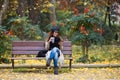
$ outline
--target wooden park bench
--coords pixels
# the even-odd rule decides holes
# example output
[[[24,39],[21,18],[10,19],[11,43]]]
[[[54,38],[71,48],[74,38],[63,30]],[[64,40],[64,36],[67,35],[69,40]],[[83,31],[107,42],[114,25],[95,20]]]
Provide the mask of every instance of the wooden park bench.
[[[39,51],[45,49],[45,42],[43,41],[13,41],[12,44],[12,59],[11,57],[12,64],[12,68],[16,67],[15,66],[14,60],[32,60],[45,59],[45,57],[39,57],[33,56],[35,57],[31,56],[28,55],[37,55]],[[71,70],[72,60],[72,54],[71,41],[64,41],[63,44],[63,48],[62,53],[65,54],[63,55],[68,57],[65,57],[65,59],[66,61],[66,59],[69,60],[69,67]],[[21,57],[20,56],[20,55],[26,55]],[[18,56],[20,57],[17,57]]]

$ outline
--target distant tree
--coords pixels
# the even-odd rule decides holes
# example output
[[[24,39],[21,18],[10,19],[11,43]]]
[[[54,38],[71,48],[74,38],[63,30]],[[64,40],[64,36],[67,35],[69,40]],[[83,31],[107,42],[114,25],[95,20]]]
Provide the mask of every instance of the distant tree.
[[[50,9],[51,10],[50,17],[50,21],[56,21],[56,9],[55,8],[56,0],[51,0],[51,3],[55,6],[51,6]]]
[[[1,0],[0,3],[2,3],[4,4],[1,4],[1,8],[2,6],[0,13],[0,25],[2,25],[2,20],[3,16],[6,12],[8,7],[9,1],[10,0]]]
[[[29,17],[31,21],[33,24],[37,24],[39,20],[39,12],[40,14],[39,9],[41,1],[42,0],[26,0],[28,1],[28,5]]]
[[[27,6],[27,0],[18,0],[18,3],[17,14],[22,17],[26,15],[25,14]]]

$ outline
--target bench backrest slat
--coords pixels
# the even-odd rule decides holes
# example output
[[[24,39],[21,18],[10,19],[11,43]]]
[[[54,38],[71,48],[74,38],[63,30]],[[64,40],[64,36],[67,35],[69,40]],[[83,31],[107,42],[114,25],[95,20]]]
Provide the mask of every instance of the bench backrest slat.
[[[22,54],[20,55],[25,54],[27,55],[28,54],[38,54],[39,51],[45,49],[44,46],[45,46],[45,42],[43,41],[14,41],[12,44],[12,54]],[[63,54],[72,54],[71,42],[69,41],[64,41],[63,46],[63,51],[62,49]]]
[[[70,47],[66,47],[64,46],[62,50],[63,51],[71,51],[73,49]]]
[[[71,47],[71,41],[64,41],[63,44],[64,47]]]
[[[13,51],[32,51],[41,50],[45,49],[44,46],[42,47],[43,46],[39,47],[35,47],[31,46],[33,47],[13,47]]]
[[[27,47],[23,46],[25,47],[13,47],[13,49],[11,50],[16,51],[20,51],[18,50],[23,51],[29,51],[42,50],[46,48],[44,46],[42,47],[43,46],[39,47]],[[71,50],[71,47],[63,47],[63,51],[66,50]]]
[[[27,54],[25,55],[29,54],[33,54],[35,55],[40,51],[13,51],[13,54],[20,54],[22,55]]]
[[[19,54],[24,55],[27,54],[25,55],[30,54],[34,55],[38,54],[39,51],[13,51],[12,54]],[[62,53],[68,55],[66,54],[71,54],[71,51],[62,51]]]
[[[20,47],[27,46],[44,46],[44,44],[45,46],[44,41],[14,41],[12,44],[13,48],[15,46],[20,46],[18,47],[22,46]]]

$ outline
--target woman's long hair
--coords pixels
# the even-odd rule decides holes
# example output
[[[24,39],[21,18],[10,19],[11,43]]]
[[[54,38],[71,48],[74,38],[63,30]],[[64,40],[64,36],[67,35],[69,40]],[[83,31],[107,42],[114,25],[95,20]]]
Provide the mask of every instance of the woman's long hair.
[[[50,38],[51,37],[53,36],[54,31],[50,31],[48,34],[48,36],[46,40],[48,41]],[[58,33],[58,37],[59,37],[61,41],[63,41],[62,36],[61,38],[59,31]]]

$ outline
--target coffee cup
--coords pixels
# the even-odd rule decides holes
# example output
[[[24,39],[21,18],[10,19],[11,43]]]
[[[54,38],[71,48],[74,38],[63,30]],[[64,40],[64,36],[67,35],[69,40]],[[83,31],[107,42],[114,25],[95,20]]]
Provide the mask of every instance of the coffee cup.
[[[51,42],[54,43],[54,39],[56,38],[52,37],[51,38]]]

